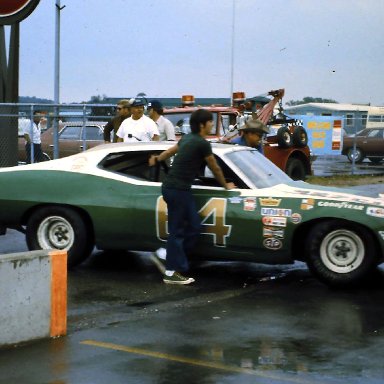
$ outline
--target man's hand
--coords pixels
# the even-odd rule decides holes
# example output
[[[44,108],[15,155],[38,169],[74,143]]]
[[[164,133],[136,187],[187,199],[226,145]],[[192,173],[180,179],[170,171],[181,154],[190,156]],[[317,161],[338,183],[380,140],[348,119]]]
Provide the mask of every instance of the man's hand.
[[[157,161],[157,157],[159,157],[155,155],[151,155],[151,157],[149,159],[149,166],[153,166],[156,165]]]
[[[232,182],[228,182],[230,183],[226,183],[226,189],[228,190],[237,188],[237,186]]]

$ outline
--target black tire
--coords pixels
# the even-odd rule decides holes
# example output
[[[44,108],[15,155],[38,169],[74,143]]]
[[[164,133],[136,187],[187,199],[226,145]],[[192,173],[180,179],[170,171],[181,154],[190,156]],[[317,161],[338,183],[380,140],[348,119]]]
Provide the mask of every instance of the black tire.
[[[306,243],[307,263],[310,270],[315,275],[322,281],[330,286],[339,287],[351,286],[361,282],[376,268],[378,258],[374,244],[374,239],[369,231],[359,225],[345,221],[337,219],[319,223],[310,230]]]
[[[369,161],[373,163],[374,164],[380,164],[382,162],[383,158],[377,157],[368,157]]]
[[[280,127],[277,132],[277,140],[279,147],[284,148],[288,148],[292,147],[293,143],[292,140],[292,136],[290,130],[286,127]]]
[[[361,163],[364,159],[365,156],[363,152],[360,148],[356,148],[355,152],[353,149],[354,148],[349,148],[347,152],[347,156],[348,160],[352,163],[353,161],[353,157],[355,157],[355,163]]]
[[[289,176],[294,180],[305,180],[306,176],[306,172],[305,167],[303,163],[300,159],[294,158],[293,159],[292,157],[288,159],[286,167],[285,173]]]
[[[306,130],[301,126],[296,126],[294,129],[292,136],[293,144],[294,145],[301,148],[306,146],[308,143],[308,136]]]
[[[70,208],[50,206],[51,207],[44,207],[34,212],[27,222],[26,235],[27,243],[29,250],[48,249],[55,249],[66,250],[68,255],[67,264],[69,268],[77,265],[84,261],[90,254],[94,246],[93,238],[84,220],[77,212]]]

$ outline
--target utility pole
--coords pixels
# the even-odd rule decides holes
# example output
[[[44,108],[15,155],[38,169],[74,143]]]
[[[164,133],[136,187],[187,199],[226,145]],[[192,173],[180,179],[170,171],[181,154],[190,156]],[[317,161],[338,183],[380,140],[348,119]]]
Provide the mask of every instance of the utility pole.
[[[55,48],[54,71],[54,104],[57,105],[60,103],[60,13],[66,6],[61,7],[60,0],[56,0],[55,11]],[[55,105],[54,109],[53,130],[53,141],[54,147],[53,156],[56,160],[59,156],[59,148],[58,131],[59,111],[59,107]]]
[[[231,101],[231,105],[233,105],[233,101],[234,83],[234,54],[235,34],[235,0],[232,0],[232,24],[231,43],[231,74],[230,79],[231,77],[231,81],[230,88],[231,86],[230,93]]]

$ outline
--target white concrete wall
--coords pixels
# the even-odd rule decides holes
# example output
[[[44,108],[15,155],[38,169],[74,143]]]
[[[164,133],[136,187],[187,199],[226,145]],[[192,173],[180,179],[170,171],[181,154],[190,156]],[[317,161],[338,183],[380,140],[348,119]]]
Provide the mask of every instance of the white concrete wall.
[[[28,252],[0,255],[0,346],[51,336],[52,306],[52,252],[44,251]],[[65,287],[65,299],[66,297],[66,285]]]

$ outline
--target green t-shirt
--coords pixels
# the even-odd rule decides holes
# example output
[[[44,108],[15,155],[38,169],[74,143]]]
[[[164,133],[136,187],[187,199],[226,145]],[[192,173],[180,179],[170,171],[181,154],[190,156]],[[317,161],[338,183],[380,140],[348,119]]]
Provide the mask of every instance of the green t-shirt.
[[[185,190],[189,190],[195,178],[198,174],[200,169],[204,162],[206,157],[212,154],[211,144],[198,134],[191,133],[184,136],[182,138],[178,143],[178,151],[175,157],[172,165],[166,178],[163,183],[164,187],[172,189]]]

